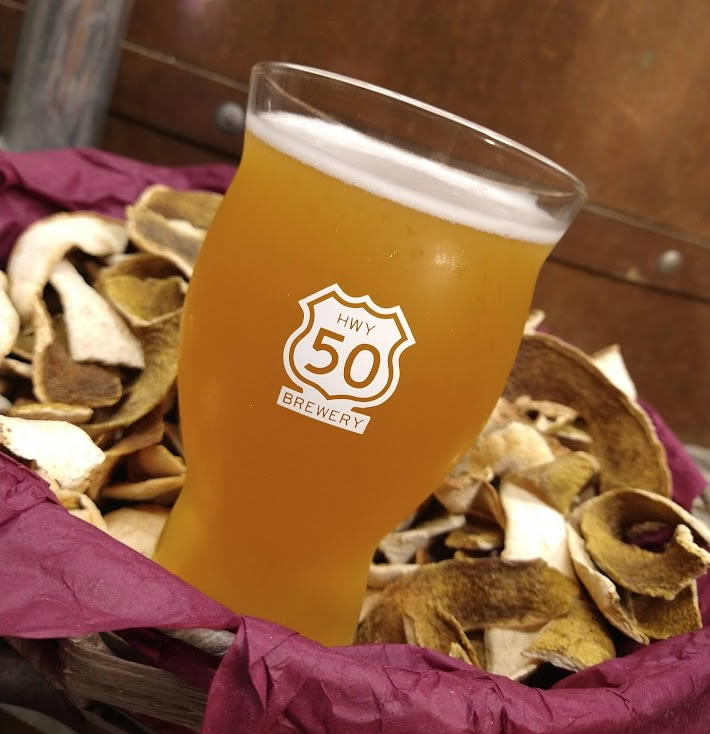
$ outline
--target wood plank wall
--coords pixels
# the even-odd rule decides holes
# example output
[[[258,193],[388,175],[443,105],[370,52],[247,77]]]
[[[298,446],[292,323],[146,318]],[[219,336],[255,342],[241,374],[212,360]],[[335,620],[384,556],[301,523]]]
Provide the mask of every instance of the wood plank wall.
[[[238,0],[135,0],[103,144],[108,150],[160,163],[237,160],[242,140],[219,131],[214,122],[215,111],[224,100],[245,103],[249,69],[255,61],[271,58],[319,66],[389,87],[445,108],[504,133],[549,156],[579,175],[587,186],[591,200],[542,272],[534,304],[547,310],[547,328],[589,351],[620,342],[642,396],[654,403],[683,440],[710,445],[710,4],[705,0],[457,0]],[[0,0],[0,106],[7,88],[24,7],[23,0]],[[670,249],[680,251],[683,263],[670,275],[659,271],[659,257]]]

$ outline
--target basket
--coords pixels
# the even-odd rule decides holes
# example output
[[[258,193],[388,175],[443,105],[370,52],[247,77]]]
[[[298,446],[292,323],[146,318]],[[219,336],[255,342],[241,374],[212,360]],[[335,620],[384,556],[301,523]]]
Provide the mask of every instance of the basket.
[[[81,731],[111,734],[159,734],[165,724],[196,732],[200,730],[207,700],[207,692],[181,679],[169,672],[141,661],[141,654],[120,636],[112,633],[52,641],[6,638],[6,642],[61,694],[66,706],[57,705],[56,696],[44,694],[33,702],[34,707]],[[234,637],[232,632],[195,629],[179,631],[155,632],[159,636],[182,641],[205,654],[219,658],[227,651]],[[29,704],[26,699],[15,696],[9,703]],[[23,669],[21,661],[15,658],[14,663],[18,675]],[[22,687],[27,685],[27,673],[23,670]],[[38,680],[30,683],[37,690]]]

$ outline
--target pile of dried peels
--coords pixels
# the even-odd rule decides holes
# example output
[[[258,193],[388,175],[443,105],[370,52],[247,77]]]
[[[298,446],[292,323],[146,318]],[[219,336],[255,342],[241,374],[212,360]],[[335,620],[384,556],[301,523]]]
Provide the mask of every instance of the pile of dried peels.
[[[223,197],[206,191],[180,192],[153,185],[126,211],[126,222],[87,212],[60,213],[35,222],[18,238],[0,282],[0,443],[5,451],[28,464],[47,480],[66,510],[98,527],[143,553],[150,556],[173,503],[183,485],[185,475],[176,402],[176,387],[179,324],[188,280],[208,226]]]
[[[482,434],[442,484],[405,524],[380,541],[372,566],[358,634],[358,642],[404,642],[432,648],[489,671],[524,680],[543,662],[575,671],[613,657],[619,632],[642,645],[700,627],[696,580],[710,565],[710,530],[670,500],[670,479],[664,451],[645,413],[636,404],[633,386],[617,348],[590,357],[550,336],[533,333],[543,315],[533,314],[507,387]],[[149,557],[185,478],[176,397],[178,331],[187,284],[206,231],[222,197],[205,191],[181,192],[154,185],[127,209],[125,222],[85,212],[57,214],[34,223],[19,237],[0,283],[0,447],[44,476],[66,509]]]
[[[358,642],[410,643],[429,647],[491,672],[524,681],[543,663],[574,672],[615,657],[620,633],[642,645],[701,628],[696,579],[710,567],[710,529],[670,499],[671,483],[665,453],[645,412],[636,404],[634,388],[617,346],[590,357],[550,335],[527,333],[504,392],[479,439],[411,520],[382,540],[370,570],[368,594],[358,632]]]

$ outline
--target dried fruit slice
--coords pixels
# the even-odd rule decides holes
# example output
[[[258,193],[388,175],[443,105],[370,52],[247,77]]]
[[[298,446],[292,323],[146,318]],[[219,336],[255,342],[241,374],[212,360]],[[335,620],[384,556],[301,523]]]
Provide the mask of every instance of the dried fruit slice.
[[[107,530],[112,536],[147,557],[152,557],[158,540],[170,513],[168,508],[152,504],[142,504],[134,507],[124,507],[106,514],[104,518]]]
[[[97,362],[110,365],[121,365],[132,368],[142,369],[145,364],[141,345],[127,325],[103,297],[86,282],[70,262],[62,260],[54,267],[49,280],[58,293],[63,307],[68,344],[71,357],[78,362]]]
[[[127,232],[123,222],[89,212],[76,212],[56,214],[35,222],[27,228],[17,241],[9,258],[7,272],[10,282],[10,297],[22,320],[26,321],[32,318],[34,304],[48,281],[54,267],[71,248],[76,247],[91,255],[102,256],[123,252],[128,242]]]
[[[51,320],[42,301],[36,301],[34,314],[35,346],[34,368],[32,373],[34,394],[41,402],[86,406],[90,408],[114,405],[121,397],[123,388],[119,377],[113,373],[96,365],[83,365],[73,361],[64,347],[55,336]]]
[[[657,494],[636,489],[620,489],[606,493],[586,502],[581,509],[580,528],[586,542],[586,548],[593,560],[612,581],[628,590],[644,595],[672,599],[693,580],[704,573],[710,566],[710,554],[695,543],[693,538],[706,544],[710,542],[710,529],[673,502]],[[625,528],[646,521],[660,521],[676,529],[664,552],[654,553],[625,542]]]
[[[29,420],[14,417],[0,416],[0,443],[15,455],[35,462],[38,473],[56,482],[59,489],[71,489],[82,492],[92,470],[103,462],[104,454],[79,427],[63,421]]]
[[[145,190],[137,202],[131,207],[127,207],[127,220],[129,235],[132,241],[139,249],[161,256],[177,265],[187,276],[191,276],[195,260],[203,241],[208,227],[223,197],[217,194],[203,191],[176,191],[161,185],[156,185]]]
[[[536,334],[524,336],[517,358],[505,389],[505,396],[511,399],[521,395],[531,395],[540,400],[551,400],[574,408],[586,421],[584,428],[593,440],[594,454],[601,464],[601,491],[621,487],[640,487],[670,497],[671,484],[665,453],[646,414],[622,392],[612,384],[583,352],[549,335]]]

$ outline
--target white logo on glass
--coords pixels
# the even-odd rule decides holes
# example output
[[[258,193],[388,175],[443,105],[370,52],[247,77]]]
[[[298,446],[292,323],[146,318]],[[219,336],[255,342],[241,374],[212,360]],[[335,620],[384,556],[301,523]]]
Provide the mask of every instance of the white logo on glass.
[[[292,381],[301,388],[301,392],[282,386],[277,403],[286,408],[340,428],[362,434],[371,418],[359,410],[383,404],[395,391],[399,380],[399,359],[404,350],[416,342],[400,307],[380,308],[367,295],[352,299],[336,283],[299,301],[303,314],[303,323],[291,335],[285,345],[283,354],[285,370]]]

